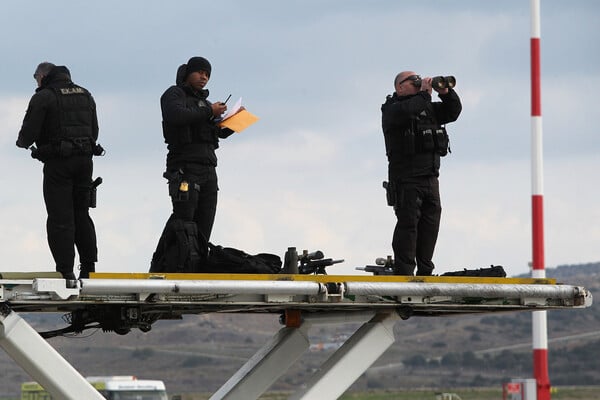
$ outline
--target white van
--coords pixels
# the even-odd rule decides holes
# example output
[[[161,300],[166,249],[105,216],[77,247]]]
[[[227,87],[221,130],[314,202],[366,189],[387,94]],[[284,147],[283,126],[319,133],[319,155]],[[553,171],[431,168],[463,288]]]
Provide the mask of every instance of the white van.
[[[91,385],[96,389],[108,400],[168,400],[168,396],[163,381],[159,380],[140,380],[133,376],[92,376],[86,378]],[[24,382],[21,387],[21,400],[53,400],[53,398],[46,392],[42,386],[35,382]]]

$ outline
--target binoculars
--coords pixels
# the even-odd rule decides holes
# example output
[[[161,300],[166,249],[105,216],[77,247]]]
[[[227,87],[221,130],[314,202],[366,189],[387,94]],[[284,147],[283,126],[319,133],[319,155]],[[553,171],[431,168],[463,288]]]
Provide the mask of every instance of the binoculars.
[[[436,76],[432,78],[432,87],[435,89],[440,89],[451,88],[455,87],[456,84],[456,80],[454,76]]]

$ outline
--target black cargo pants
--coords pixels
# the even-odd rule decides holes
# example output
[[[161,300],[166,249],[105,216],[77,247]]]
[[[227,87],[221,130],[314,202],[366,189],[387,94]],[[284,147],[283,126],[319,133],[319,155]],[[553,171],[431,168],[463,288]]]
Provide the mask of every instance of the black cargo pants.
[[[394,253],[394,270],[397,275],[413,275],[416,266],[418,276],[431,275],[434,268],[432,260],[438,235],[441,215],[441,204],[439,192],[439,184],[438,177],[417,177],[394,182],[395,186],[395,204],[394,208],[397,220],[393,236],[392,245]]]
[[[75,253],[75,246],[79,254],[80,263],[88,265],[97,261],[97,245],[95,228],[89,212],[93,165],[91,154],[64,158],[53,158],[46,161],[44,165],[43,193],[48,216],[47,221],[47,237],[50,249],[56,264],[56,271],[63,273],[73,273]]]

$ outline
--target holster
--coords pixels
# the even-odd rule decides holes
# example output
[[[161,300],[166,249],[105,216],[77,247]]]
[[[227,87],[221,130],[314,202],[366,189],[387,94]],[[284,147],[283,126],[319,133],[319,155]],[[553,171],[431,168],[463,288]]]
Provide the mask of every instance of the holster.
[[[168,180],[169,188],[169,196],[175,201],[188,201],[190,197],[190,191],[193,190],[200,191],[200,186],[196,183],[190,182],[190,180],[184,177],[184,172],[180,169],[174,172],[167,171],[162,175]]]
[[[396,205],[397,201],[396,194],[396,190],[395,186],[393,182],[391,182],[383,181],[383,186],[386,191],[386,198],[388,206],[392,206],[393,207]]]
[[[32,146],[30,147],[31,153],[31,157],[38,160],[42,162],[45,162],[52,157],[52,151],[51,146],[47,145],[45,145],[38,148],[34,147],[36,146]]]
[[[97,202],[97,188],[102,182],[102,178],[98,176],[92,183],[90,187],[90,202],[89,207],[92,208],[96,208]]]

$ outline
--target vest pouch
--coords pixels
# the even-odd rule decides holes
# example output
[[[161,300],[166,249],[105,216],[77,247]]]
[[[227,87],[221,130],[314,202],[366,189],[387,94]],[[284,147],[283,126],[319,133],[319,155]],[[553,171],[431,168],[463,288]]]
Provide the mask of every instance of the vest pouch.
[[[415,135],[413,130],[412,129],[408,129],[404,132],[402,140],[402,153],[405,155],[414,155],[415,153]]]
[[[435,129],[434,141],[435,139],[435,148],[440,156],[444,156],[448,154],[449,150],[449,138],[446,129],[443,127],[439,127]]]
[[[61,140],[59,143],[59,157],[64,158],[71,157],[73,154],[73,143],[70,141]]]
[[[180,127],[171,126],[163,121],[162,120],[163,135],[166,143],[175,145],[186,144],[192,143],[192,134],[189,125]]]
[[[72,141],[74,145],[74,152],[75,154],[84,155],[91,155],[92,153],[92,144],[90,138],[86,137],[81,137],[83,138],[76,138],[72,139]]]
[[[421,130],[422,140],[422,151],[425,152],[429,152],[433,151],[435,147],[433,135],[433,130],[429,128],[422,131]]]

